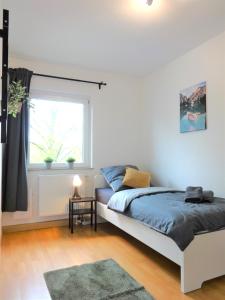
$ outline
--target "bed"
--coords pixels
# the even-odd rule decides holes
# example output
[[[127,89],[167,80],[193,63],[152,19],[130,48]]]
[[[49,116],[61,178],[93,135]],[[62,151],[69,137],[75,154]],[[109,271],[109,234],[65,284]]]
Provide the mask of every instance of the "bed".
[[[97,205],[98,215],[104,219],[118,227],[145,244],[166,257],[180,266],[181,272],[181,289],[183,293],[186,293],[201,288],[203,282],[220,276],[225,275],[225,229],[196,235],[193,240],[183,252],[171,238],[155,230],[150,228],[136,220],[130,217],[107,208],[107,202],[113,193],[108,187],[108,185],[102,175],[97,175],[95,178],[95,188],[97,189],[96,196],[98,201]]]

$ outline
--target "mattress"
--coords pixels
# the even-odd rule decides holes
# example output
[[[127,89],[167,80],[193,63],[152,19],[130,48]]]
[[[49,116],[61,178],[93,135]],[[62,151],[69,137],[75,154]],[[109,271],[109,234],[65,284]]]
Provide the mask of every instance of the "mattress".
[[[95,191],[96,199],[99,203],[100,202],[104,204],[107,204],[112,195],[115,193],[112,189],[108,187],[109,188],[96,188]]]

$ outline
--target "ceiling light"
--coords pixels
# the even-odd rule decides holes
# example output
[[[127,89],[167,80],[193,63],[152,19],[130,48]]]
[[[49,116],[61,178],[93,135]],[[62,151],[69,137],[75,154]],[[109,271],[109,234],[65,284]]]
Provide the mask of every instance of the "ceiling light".
[[[148,6],[152,5],[153,1],[154,0],[146,0],[146,4],[150,5]]]

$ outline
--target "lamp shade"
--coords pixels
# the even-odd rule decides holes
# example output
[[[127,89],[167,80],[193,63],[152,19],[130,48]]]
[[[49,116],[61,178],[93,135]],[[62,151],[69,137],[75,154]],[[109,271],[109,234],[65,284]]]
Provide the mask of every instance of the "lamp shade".
[[[73,186],[75,187],[77,187],[81,186],[82,182],[79,176],[80,175],[74,175],[73,182]]]
[[[153,1],[154,0],[148,0],[145,2],[149,5],[152,5]]]

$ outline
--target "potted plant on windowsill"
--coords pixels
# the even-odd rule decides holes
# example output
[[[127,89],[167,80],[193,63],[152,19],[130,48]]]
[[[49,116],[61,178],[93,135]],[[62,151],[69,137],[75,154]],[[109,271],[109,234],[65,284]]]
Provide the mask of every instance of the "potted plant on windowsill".
[[[51,169],[53,160],[51,157],[48,157],[44,159],[44,161],[46,165],[47,170],[48,169]]]
[[[74,159],[76,158],[70,157],[66,160],[68,164],[68,167],[71,169],[75,168],[74,167],[74,163],[76,160]]]

